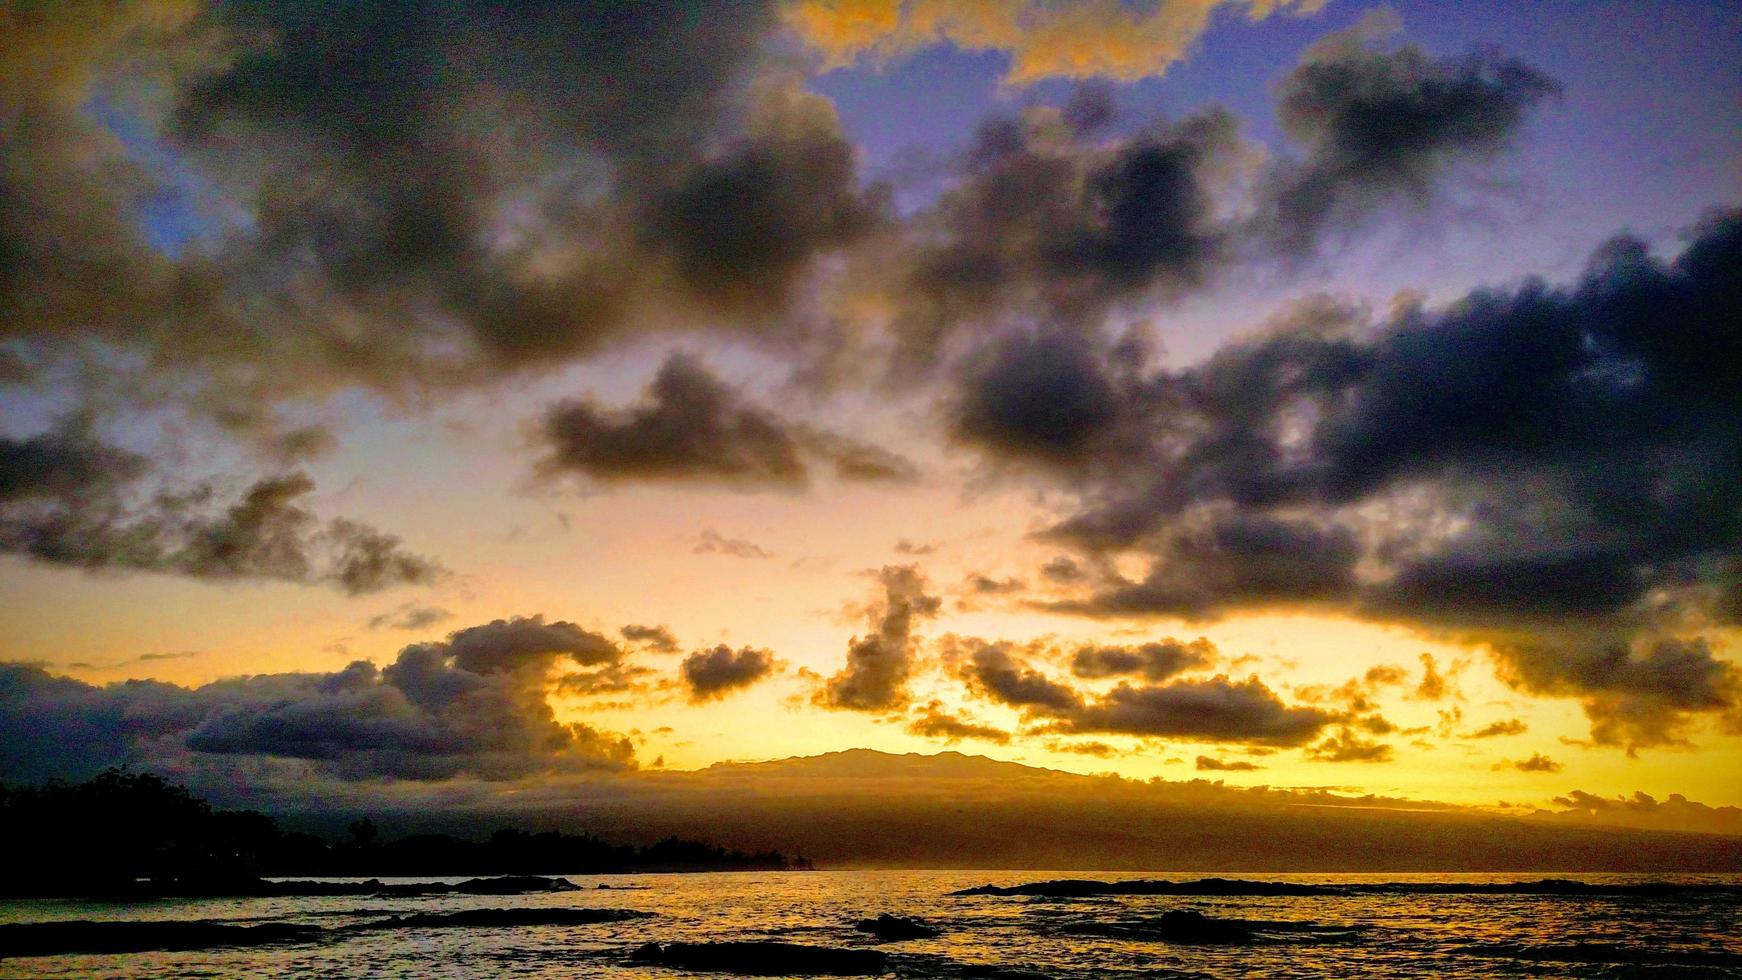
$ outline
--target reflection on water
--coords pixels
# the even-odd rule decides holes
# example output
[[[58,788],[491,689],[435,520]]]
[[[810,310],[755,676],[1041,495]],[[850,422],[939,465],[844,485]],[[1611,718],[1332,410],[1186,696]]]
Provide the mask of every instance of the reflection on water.
[[[1009,885],[1062,875],[1027,872],[870,872],[570,876],[588,890],[510,898],[449,895],[402,899],[300,898],[162,901],[128,906],[51,901],[0,902],[0,923],[58,920],[219,920],[235,923],[284,922],[336,927],[396,915],[482,908],[579,907],[636,909],[653,917],[597,924],[330,932],[322,941],[261,948],[128,955],[27,957],[0,962],[0,977],[380,976],[655,977],[693,976],[658,967],[629,966],[628,956],[643,943],[770,939],[819,946],[883,949],[894,975],[916,977],[1094,977],[1116,975],[1213,978],[1374,976],[1411,977],[1742,977],[1742,899],[1731,893],[1666,898],[1512,895],[1371,894],[1261,897],[1101,896],[1066,898],[948,894],[977,884]],[[1257,924],[1249,942],[1187,943],[1165,924],[1197,921],[1179,910]],[[885,913],[916,918],[942,928],[938,937],[884,943],[855,928],[856,921]],[[1323,883],[1378,881],[1515,881],[1540,875],[1266,875],[1265,880]],[[1578,876],[1592,882],[1674,881],[1742,884],[1742,876],[1591,876]],[[1156,876],[1096,875],[1107,880]]]

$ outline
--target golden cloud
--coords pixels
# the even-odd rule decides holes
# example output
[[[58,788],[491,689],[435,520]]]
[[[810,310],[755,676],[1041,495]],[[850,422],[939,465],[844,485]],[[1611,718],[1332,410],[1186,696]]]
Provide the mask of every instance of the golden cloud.
[[[1323,6],[1324,0],[1147,0],[1138,4],[1121,0],[1082,0],[1065,4],[1051,0],[796,0],[785,10],[786,22],[806,43],[822,54],[828,67],[841,67],[865,58],[884,60],[940,44],[950,44],[967,51],[1003,50],[1012,56],[1006,83],[1021,85],[1052,77],[1084,78],[1099,77],[1128,82],[1159,75],[1184,58],[1219,8],[1239,8],[1253,21],[1282,12],[1309,14]]]

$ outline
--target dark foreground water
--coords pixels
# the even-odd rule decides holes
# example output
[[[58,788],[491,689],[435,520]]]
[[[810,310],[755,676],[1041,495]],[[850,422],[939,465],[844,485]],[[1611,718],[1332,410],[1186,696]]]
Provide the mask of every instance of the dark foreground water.
[[[257,948],[102,955],[30,956],[0,961],[3,977],[621,977],[658,978],[702,975],[629,961],[643,943],[767,940],[835,948],[875,948],[887,953],[888,975],[908,977],[1075,978],[1120,976],[1223,978],[1270,977],[1742,977],[1742,898],[1737,892],[1666,897],[1375,893],[1271,897],[950,895],[981,884],[1011,885],[1060,877],[1198,879],[1198,874],[1101,875],[993,872],[813,872],[569,877],[587,890],[519,897],[299,898],[164,901],[130,905],[42,901],[0,902],[0,923],[70,920],[217,920],[244,926],[270,922],[324,927],[316,939]],[[581,925],[345,930],[343,926],[409,914],[531,907],[633,909],[653,914],[626,921]],[[1260,923],[1247,943],[1215,945],[1170,941],[1154,926],[1175,909]],[[1313,883],[1435,882],[1514,882],[1544,875],[1228,875],[1256,880]],[[943,930],[937,938],[884,942],[854,929],[854,921],[884,913],[918,918]],[[1661,881],[1740,885],[1742,876],[1585,876],[1570,876],[1597,884]]]

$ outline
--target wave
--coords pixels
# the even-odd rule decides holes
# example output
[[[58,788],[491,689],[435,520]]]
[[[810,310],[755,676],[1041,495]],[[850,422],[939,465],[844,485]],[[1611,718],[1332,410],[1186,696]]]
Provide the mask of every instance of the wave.
[[[649,917],[652,913],[621,909],[565,908],[485,908],[436,913],[414,913],[330,928],[313,925],[271,922],[247,926],[212,920],[174,921],[102,921],[78,920],[0,925],[0,958],[78,953],[132,953],[154,951],[191,951],[227,947],[250,947],[295,943],[318,943],[360,932],[407,929],[594,925]]]
[[[1061,898],[1131,895],[1258,897],[1378,895],[1560,895],[1584,897],[1626,897],[1659,898],[1690,895],[1742,897],[1742,885],[1678,883],[1593,883],[1562,879],[1494,883],[1442,882],[1404,882],[1317,884],[1213,878],[1186,881],[1152,880],[1105,881],[1082,879],[1061,879],[1006,886],[982,885],[949,893],[954,896],[1027,896]]]

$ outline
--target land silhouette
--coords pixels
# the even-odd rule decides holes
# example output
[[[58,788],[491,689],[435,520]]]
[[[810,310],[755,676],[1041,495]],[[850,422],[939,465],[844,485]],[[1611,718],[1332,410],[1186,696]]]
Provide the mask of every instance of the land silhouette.
[[[804,869],[810,862],[773,851],[750,853],[672,836],[644,845],[616,844],[592,835],[500,829],[482,839],[439,834],[412,834],[389,840],[368,816],[350,822],[342,839],[283,829],[273,817],[259,811],[219,809],[159,775],[113,768],[84,783],[0,789],[0,834],[13,845],[1,891],[10,896],[75,895],[106,896],[307,894],[325,889],[335,894],[445,890],[482,894],[510,894],[563,888],[566,881],[536,877],[534,873],[596,874],[642,872]],[[454,885],[385,886],[271,882],[266,879],[301,875],[328,877],[493,875],[499,877]]]

